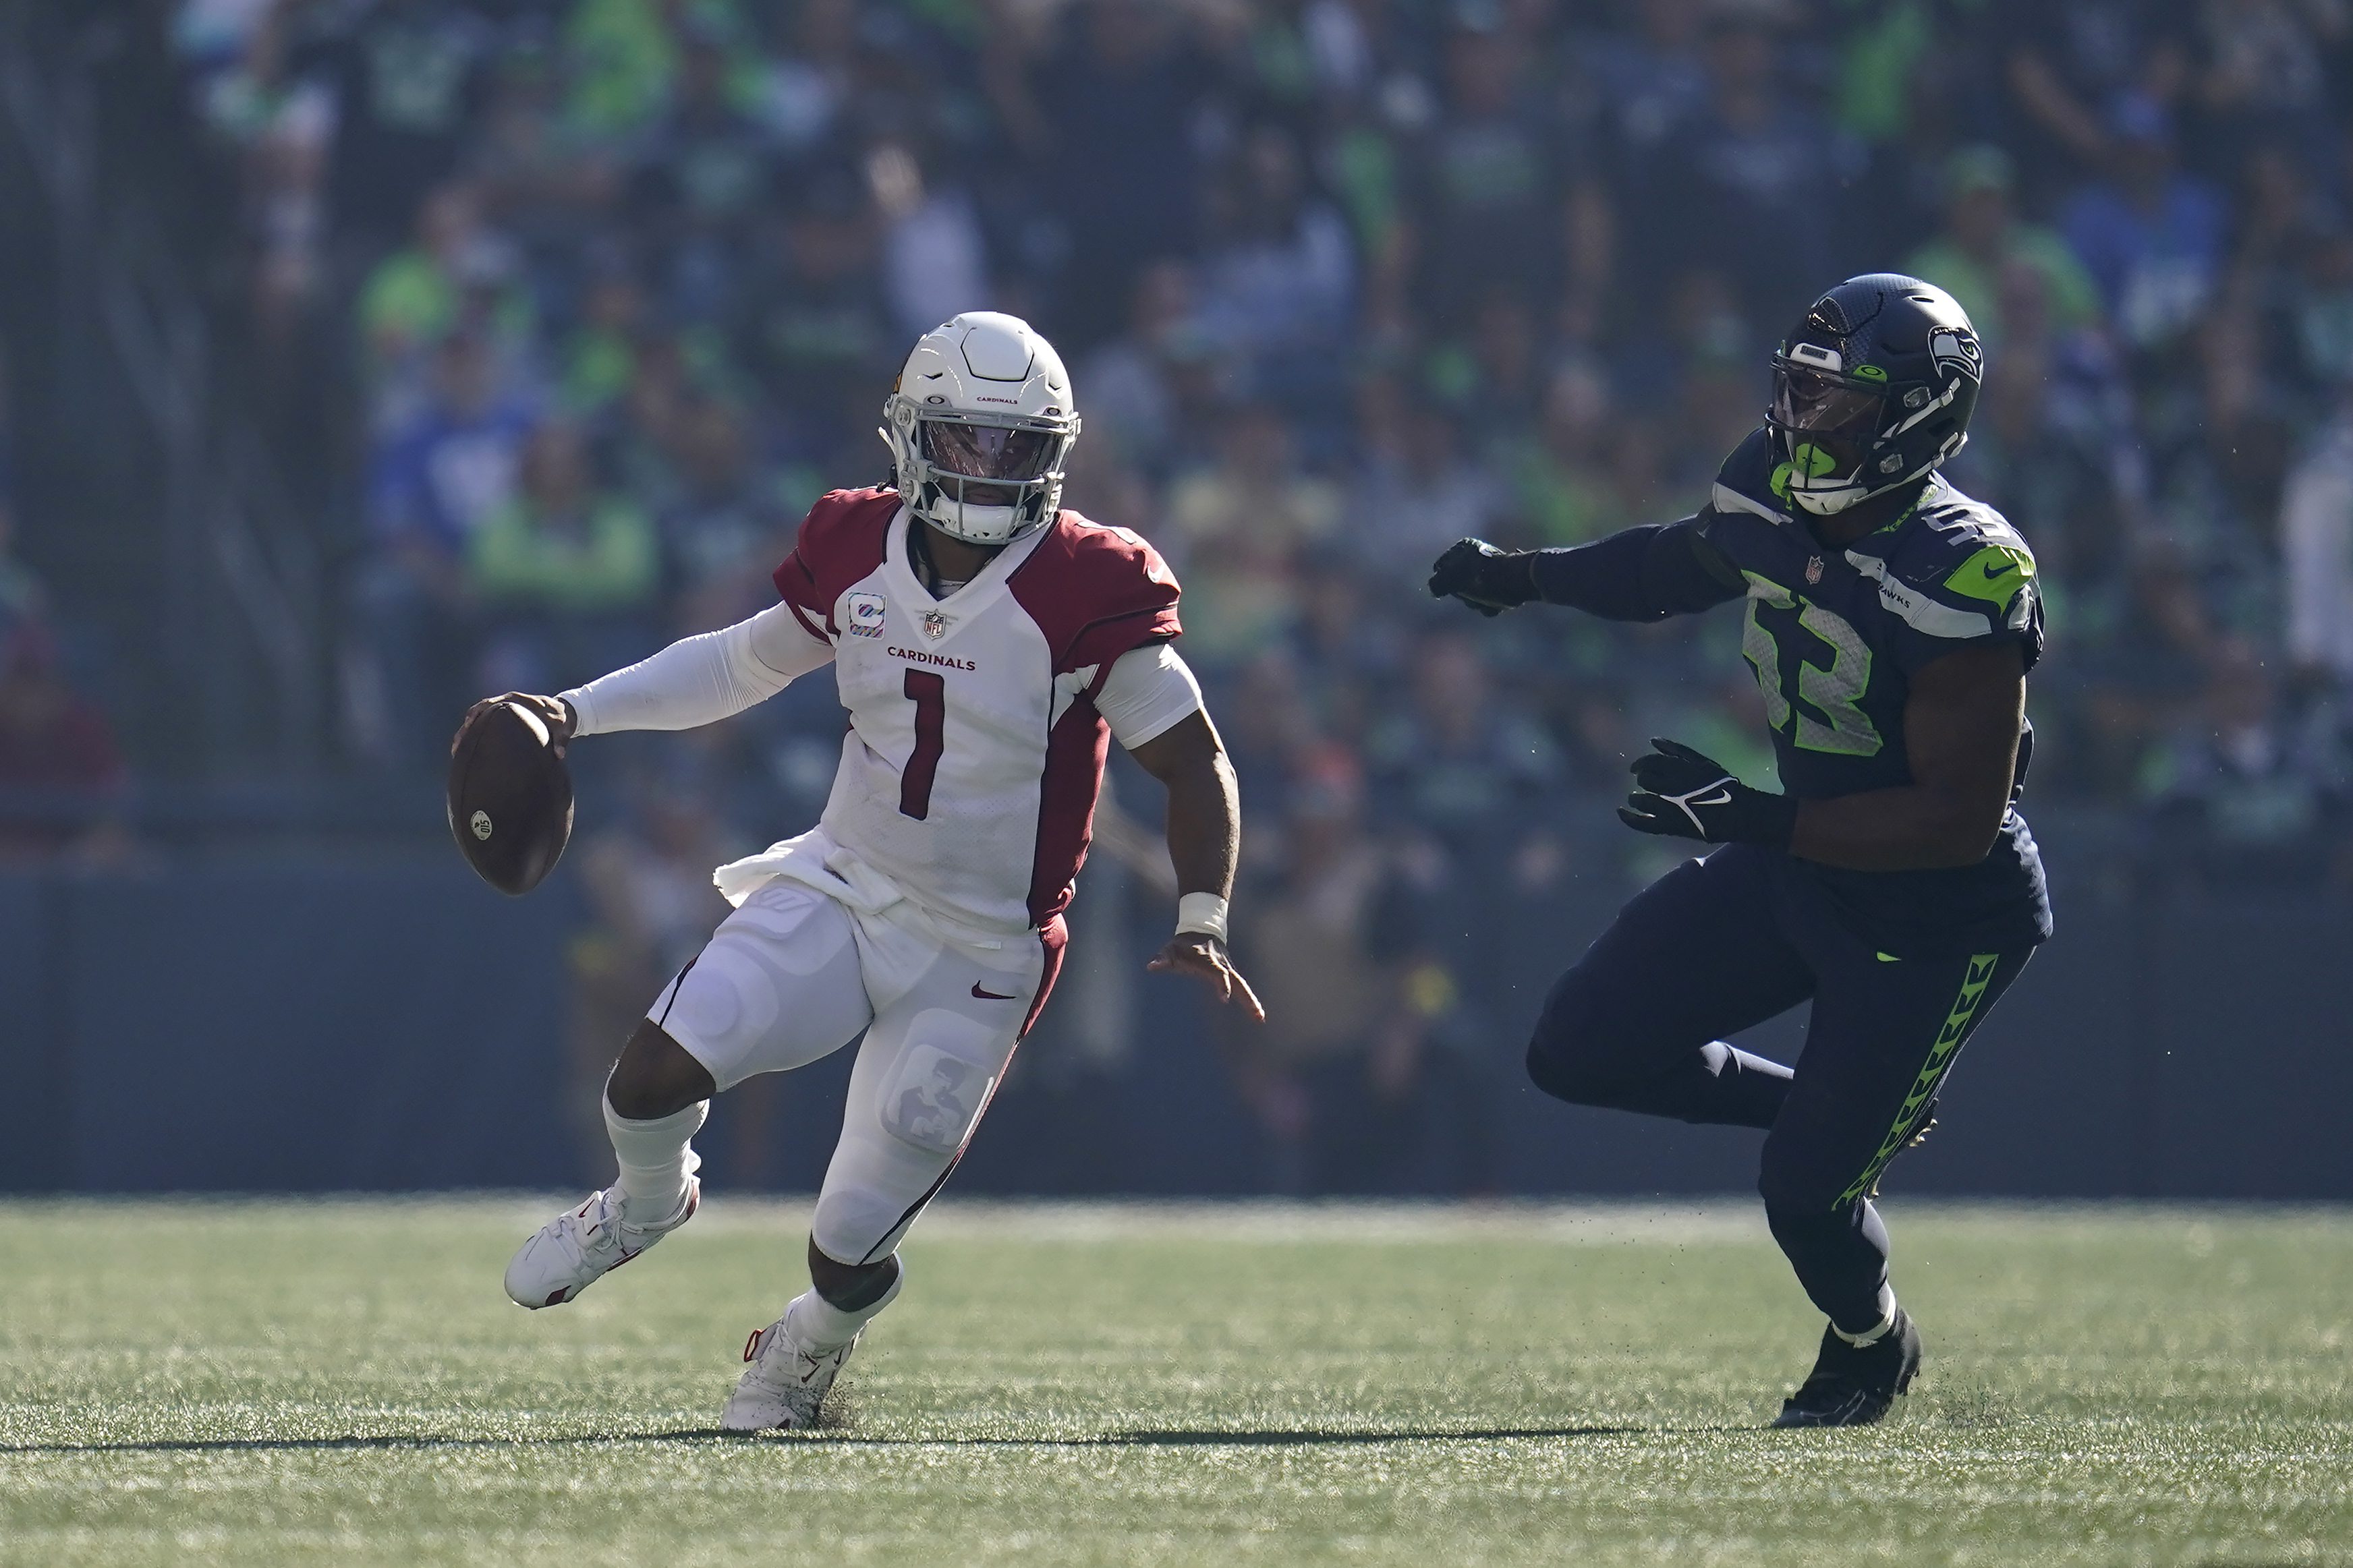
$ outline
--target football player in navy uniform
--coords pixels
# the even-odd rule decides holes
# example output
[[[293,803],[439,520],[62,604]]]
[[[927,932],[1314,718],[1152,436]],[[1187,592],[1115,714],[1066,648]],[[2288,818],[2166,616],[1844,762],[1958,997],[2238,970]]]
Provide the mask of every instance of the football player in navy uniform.
[[[2016,806],[2031,748],[2023,695],[2044,637],[2034,558],[2016,530],[1937,473],[1964,443],[1984,369],[1977,334],[1951,296],[1915,278],[1884,274],[1851,279],[1815,301],[1776,353],[1767,420],[1731,454],[1698,514],[1568,549],[1511,552],[1463,539],[1436,562],[1429,589],[1489,615],[1536,600],[1639,623],[1745,600],[1744,651],[1762,689],[1783,792],[1756,789],[1693,748],[1664,739],[1632,764],[1633,790],[1619,815],[1635,830],[1721,845],[1641,892],[1551,991],[1527,1052],[1531,1078],[1567,1102],[1765,1130],[1759,1184],[1772,1232],[1828,1324],[1813,1372],[1784,1405],[1777,1426],[1845,1426],[1880,1420],[1918,1370],[1921,1341],[1889,1285],[1887,1231],[1871,1199],[1885,1164],[1925,1131],[1956,1056],[2052,928],[2039,850]],[[1795,1069],[1728,1045],[1725,1037],[1811,999],[1808,1043]]]

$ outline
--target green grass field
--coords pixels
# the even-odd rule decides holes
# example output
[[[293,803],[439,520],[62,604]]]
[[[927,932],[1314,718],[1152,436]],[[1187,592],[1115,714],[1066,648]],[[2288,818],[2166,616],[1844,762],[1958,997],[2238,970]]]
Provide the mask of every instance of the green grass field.
[[[2353,1563],[2353,1213],[2316,1211],[1895,1208],[1901,1287],[1928,1341],[1928,1369],[1889,1427],[1821,1435],[1759,1430],[1810,1360],[1818,1328],[1752,1210],[941,1207],[909,1243],[910,1287],[851,1363],[831,1430],[745,1442],[709,1434],[748,1331],[772,1319],[795,1285],[804,1209],[721,1200],[657,1254],[563,1309],[526,1315],[500,1293],[502,1263],[545,1203],[0,1205],[0,1562],[10,1563]]]

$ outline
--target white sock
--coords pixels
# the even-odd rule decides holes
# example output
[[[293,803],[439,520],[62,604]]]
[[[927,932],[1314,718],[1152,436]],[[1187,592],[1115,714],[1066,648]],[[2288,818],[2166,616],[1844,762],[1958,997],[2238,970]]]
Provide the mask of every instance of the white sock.
[[[1830,1328],[1843,1341],[1858,1349],[1870,1346],[1884,1337],[1893,1329],[1896,1307],[1892,1289],[1883,1285],[1879,1299],[1882,1315],[1878,1322],[1870,1329],[1859,1334],[1848,1332],[1832,1321]]]
[[[824,1300],[813,1288],[794,1300],[786,1310],[785,1320],[787,1331],[803,1349],[820,1354],[851,1342],[869,1321],[881,1312],[896,1298],[904,1283],[905,1270],[902,1261],[896,1276],[880,1298],[866,1307],[847,1311]]]
[[[700,1167],[699,1156],[691,1149],[691,1140],[707,1118],[709,1102],[705,1100],[664,1118],[634,1121],[617,1115],[607,1100],[603,1104],[603,1115],[617,1158],[619,1173],[611,1189],[624,1215],[635,1223],[659,1225],[678,1215],[686,1202],[689,1175]]]

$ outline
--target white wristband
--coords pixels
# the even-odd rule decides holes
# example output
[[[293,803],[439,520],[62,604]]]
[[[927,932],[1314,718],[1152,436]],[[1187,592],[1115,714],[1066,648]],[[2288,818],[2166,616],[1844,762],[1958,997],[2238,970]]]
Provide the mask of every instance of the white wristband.
[[[1224,944],[1228,940],[1229,901],[1222,896],[1207,892],[1189,892],[1180,896],[1176,930],[1177,934],[1194,933],[1209,935]]]

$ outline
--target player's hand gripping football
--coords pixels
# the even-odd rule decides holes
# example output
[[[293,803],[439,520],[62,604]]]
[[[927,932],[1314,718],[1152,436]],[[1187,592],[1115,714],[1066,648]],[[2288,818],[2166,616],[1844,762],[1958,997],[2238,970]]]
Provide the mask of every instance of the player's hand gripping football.
[[[1714,844],[1745,842],[1788,847],[1795,825],[1797,803],[1785,795],[1758,790],[1739,781],[1723,765],[1697,751],[1672,740],[1653,738],[1651,752],[1630,764],[1636,786],[1617,814],[1629,826],[1645,833],[1690,838]]]
[[[1146,964],[1149,972],[1192,975],[1209,987],[1219,1001],[1240,1007],[1254,1022],[1265,1022],[1265,1009],[1244,977],[1233,965],[1223,942],[1206,932],[1179,932]]]
[[[1435,598],[1455,597],[1489,618],[1540,596],[1533,577],[1534,552],[1507,552],[1477,538],[1465,538],[1450,546],[1434,563],[1427,591]]]
[[[515,703],[528,710],[548,727],[553,753],[559,758],[565,756],[568,742],[573,736],[575,720],[571,707],[558,698],[545,696],[509,692],[497,697],[483,699],[470,707],[458,731],[459,738],[483,711],[504,703]],[[453,738],[451,751],[455,754],[459,741]]]

